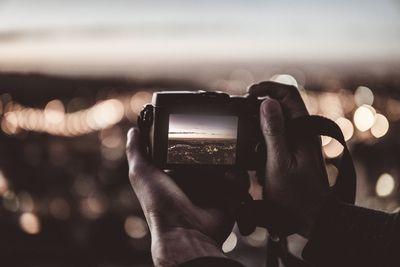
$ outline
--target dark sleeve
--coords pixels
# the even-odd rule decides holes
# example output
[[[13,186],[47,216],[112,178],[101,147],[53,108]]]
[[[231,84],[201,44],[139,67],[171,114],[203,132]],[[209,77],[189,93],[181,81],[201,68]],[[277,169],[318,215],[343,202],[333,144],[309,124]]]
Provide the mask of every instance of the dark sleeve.
[[[243,265],[231,259],[218,257],[200,257],[202,258],[197,258],[184,263],[179,265],[179,267],[209,267],[213,266],[226,267],[244,267]]]
[[[399,213],[391,214],[359,207],[347,204],[331,199],[324,206],[319,215],[309,240],[303,252],[303,258],[318,267],[343,266],[400,266],[400,217]]]

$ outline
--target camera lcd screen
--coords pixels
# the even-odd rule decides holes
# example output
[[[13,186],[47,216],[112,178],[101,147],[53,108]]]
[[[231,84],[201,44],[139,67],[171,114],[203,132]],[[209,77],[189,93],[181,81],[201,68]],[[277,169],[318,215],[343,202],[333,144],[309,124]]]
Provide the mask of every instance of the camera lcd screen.
[[[167,164],[197,164],[220,165],[234,165],[236,160],[238,116],[227,116],[175,114],[169,114],[168,140],[167,159]]]

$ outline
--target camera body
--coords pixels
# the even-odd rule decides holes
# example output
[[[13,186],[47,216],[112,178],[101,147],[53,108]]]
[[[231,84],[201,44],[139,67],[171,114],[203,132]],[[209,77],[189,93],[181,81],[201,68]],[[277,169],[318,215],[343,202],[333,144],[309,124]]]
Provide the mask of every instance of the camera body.
[[[262,100],[248,96],[232,96],[219,92],[193,91],[160,91],[153,94],[152,103],[145,106],[139,115],[138,122],[142,137],[144,147],[148,157],[159,168],[168,170],[193,169],[198,168],[202,170],[221,170],[233,168],[238,168],[246,170],[256,170],[265,166],[265,142],[260,127],[259,110]]]

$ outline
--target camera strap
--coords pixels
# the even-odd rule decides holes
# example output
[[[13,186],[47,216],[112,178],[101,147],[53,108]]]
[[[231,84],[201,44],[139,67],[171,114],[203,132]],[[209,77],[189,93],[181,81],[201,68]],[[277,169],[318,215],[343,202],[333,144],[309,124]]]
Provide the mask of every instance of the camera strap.
[[[243,201],[237,215],[237,221],[240,232],[244,235],[248,235],[254,231],[257,226],[262,227],[266,227],[270,232],[270,237],[267,244],[267,266],[272,267],[279,266],[279,257],[286,266],[307,266],[307,263],[295,257],[288,251],[286,239],[287,236],[296,232],[296,225],[287,213],[285,213],[284,209],[261,200]],[[341,201],[348,203],[354,203],[356,191],[356,175],[354,165],[344,137],[342,132],[338,125],[331,120],[324,117],[312,115],[299,117],[292,120],[287,124],[287,133],[295,133],[297,139],[319,136],[320,135],[327,136],[337,140],[343,147],[343,153],[338,168],[338,173],[335,185],[331,187],[331,196]],[[274,214],[274,216],[269,215]]]

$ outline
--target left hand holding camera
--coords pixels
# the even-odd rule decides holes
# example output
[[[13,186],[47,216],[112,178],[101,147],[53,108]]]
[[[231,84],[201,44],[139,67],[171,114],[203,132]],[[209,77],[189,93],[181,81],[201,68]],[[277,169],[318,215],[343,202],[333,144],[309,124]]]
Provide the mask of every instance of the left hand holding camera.
[[[234,218],[226,211],[216,208],[205,208],[194,204],[181,189],[170,176],[163,172],[147,161],[141,149],[140,140],[140,134],[139,130],[135,128],[128,131],[127,146],[127,155],[129,167],[129,176],[131,184],[139,200],[147,220],[150,230],[152,238],[152,245],[151,249],[154,263],[157,266],[174,266],[195,258],[208,256],[221,257],[225,257],[221,250],[221,246],[233,228]]]

